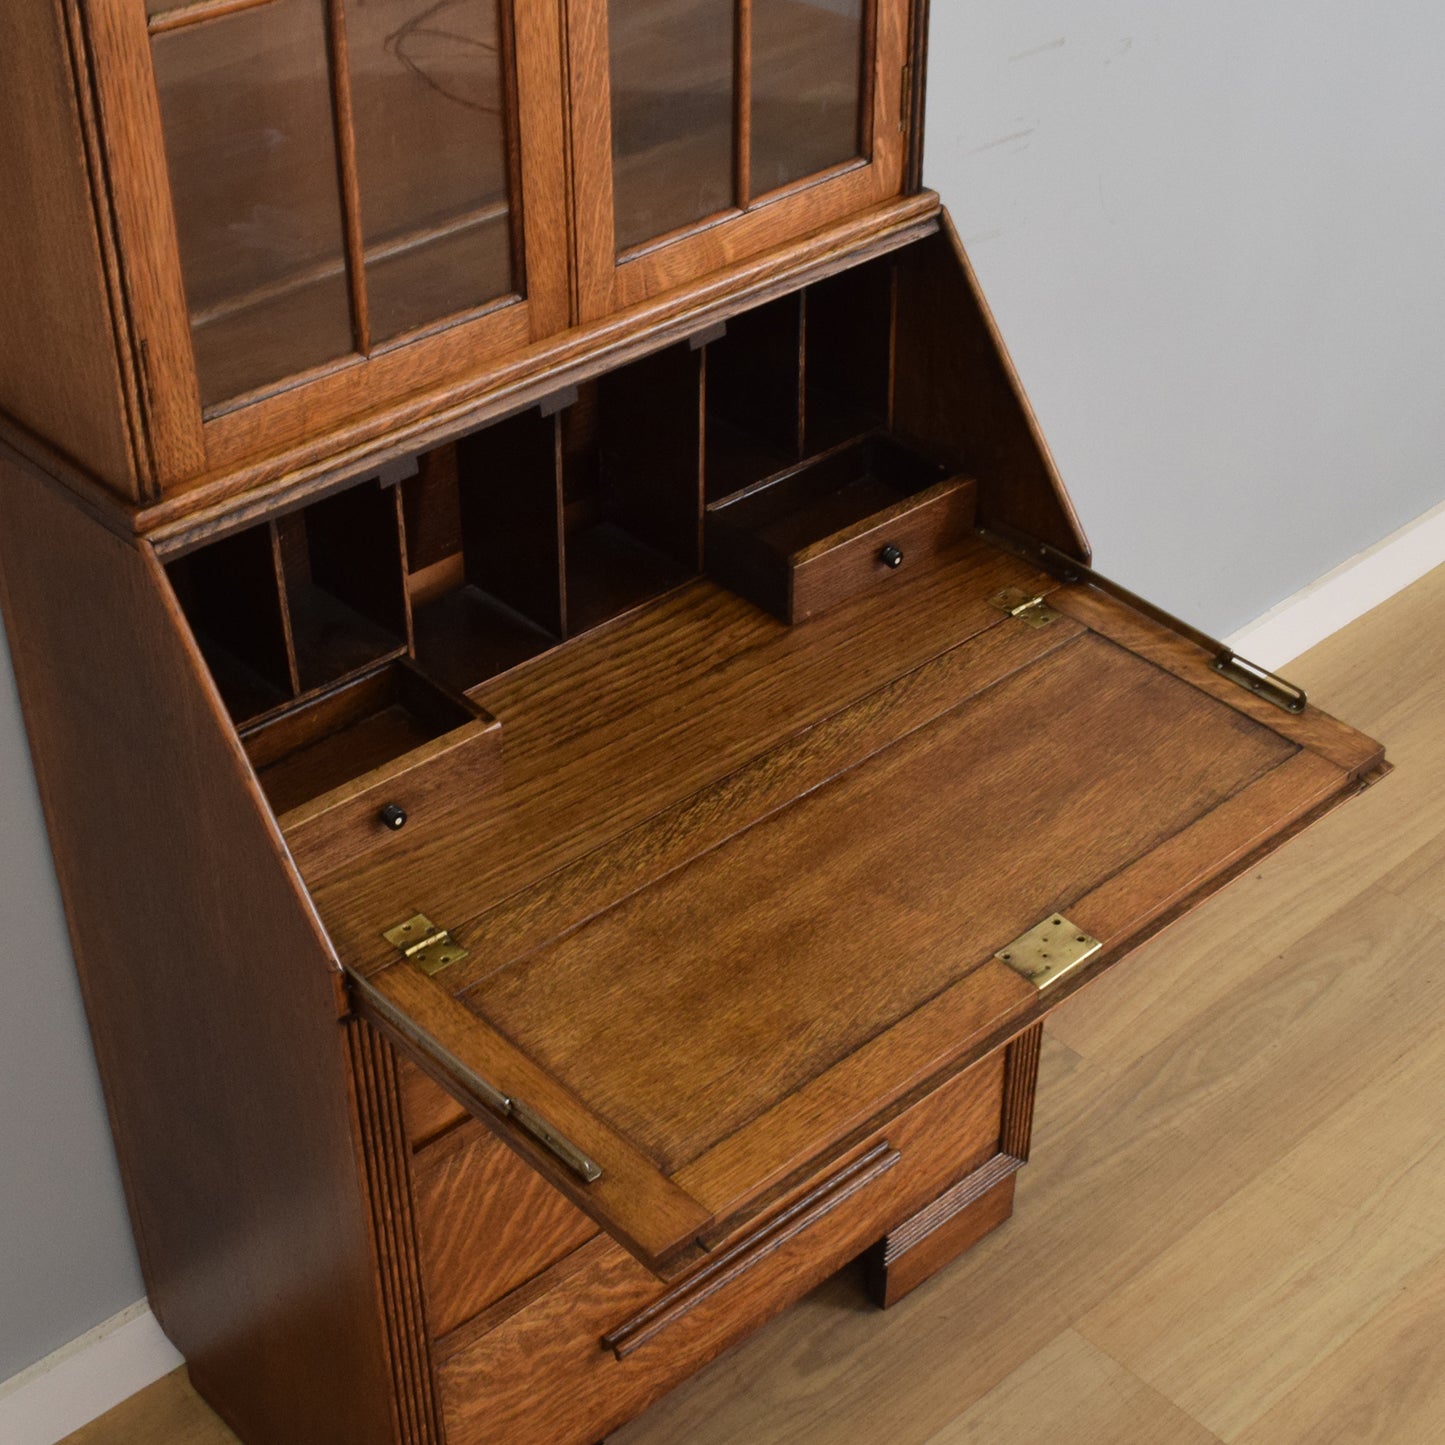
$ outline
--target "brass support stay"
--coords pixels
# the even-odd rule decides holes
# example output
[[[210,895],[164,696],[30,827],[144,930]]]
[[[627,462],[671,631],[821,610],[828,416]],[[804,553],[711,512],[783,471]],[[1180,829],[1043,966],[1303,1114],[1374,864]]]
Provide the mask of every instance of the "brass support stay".
[[[1304,690],[1264,668],[1239,656],[1226,644],[1151,603],[1082,562],[1040,541],[998,526],[978,529],[984,538],[1033,563],[1065,583],[1087,583],[1107,593],[1182,636],[1211,654],[1211,667],[1222,676],[1292,715],[1300,715],[1306,710],[1308,699]]]

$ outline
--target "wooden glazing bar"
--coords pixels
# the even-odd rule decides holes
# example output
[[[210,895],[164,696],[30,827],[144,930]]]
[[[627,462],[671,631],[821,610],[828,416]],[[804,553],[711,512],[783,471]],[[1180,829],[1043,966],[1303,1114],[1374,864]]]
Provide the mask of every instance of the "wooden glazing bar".
[[[735,48],[735,185],[737,206],[745,211],[752,203],[751,153],[752,149],[752,70],[753,0],[737,0],[737,18]]]
[[[519,132],[519,99],[517,75],[514,0],[498,0],[498,15],[504,114],[503,121],[508,170],[508,205],[511,247],[513,291],[525,296],[527,292],[524,204],[525,200]]]
[[[859,96],[859,156],[872,160],[874,144],[877,41],[878,25],[878,0],[864,0],[861,29]],[[904,128],[905,118],[900,114],[900,129]]]
[[[361,216],[360,193],[344,0],[327,0],[328,28],[331,51],[331,77],[337,145],[337,152],[354,340],[357,351],[364,355],[371,350],[371,332],[366,284],[366,258]]]
[[[151,17],[148,24],[150,34],[155,35],[183,28],[195,24],[275,3],[277,0],[197,0],[197,3],[182,6]]]

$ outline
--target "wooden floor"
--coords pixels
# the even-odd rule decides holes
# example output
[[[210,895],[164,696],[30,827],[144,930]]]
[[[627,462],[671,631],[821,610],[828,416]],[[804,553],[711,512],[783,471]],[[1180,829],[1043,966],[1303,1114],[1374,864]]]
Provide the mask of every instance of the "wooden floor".
[[[1323,706],[1385,741],[1398,770],[1073,1000],[1050,1020],[1033,1161],[1021,1176],[1015,1219],[887,1316],[873,1311],[854,1276],[842,1275],[611,1439],[615,1445],[850,1445],[1039,1445],[1191,1445],[1215,1440],[1251,1445],[1445,1442],[1445,567],[1286,669]],[[233,1439],[176,1374],[70,1438],[79,1445],[232,1445]]]

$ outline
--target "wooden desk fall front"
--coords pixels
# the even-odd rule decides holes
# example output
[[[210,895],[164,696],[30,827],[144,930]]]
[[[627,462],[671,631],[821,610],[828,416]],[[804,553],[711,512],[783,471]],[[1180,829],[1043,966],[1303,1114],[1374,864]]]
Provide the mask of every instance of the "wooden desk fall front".
[[[594,1442],[839,1267],[865,1253],[878,1302],[891,1304],[1008,1216],[1028,1143],[1043,1014],[1384,768],[1382,749],[1210,640],[1101,580],[945,212],[919,184],[925,5],[892,0],[379,0],[31,0],[0,15],[0,49],[26,78],[0,92],[0,258],[23,281],[0,294],[0,589],[151,1303],[204,1394],[249,1445]]]

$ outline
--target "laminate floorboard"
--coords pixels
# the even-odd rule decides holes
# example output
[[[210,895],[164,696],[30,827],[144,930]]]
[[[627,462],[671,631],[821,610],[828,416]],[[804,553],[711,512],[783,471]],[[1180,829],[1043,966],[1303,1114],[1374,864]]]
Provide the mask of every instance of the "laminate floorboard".
[[[1435,1445],[1445,1437],[1445,955],[1436,940],[1445,910],[1445,572],[1442,568],[1286,668],[1320,705],[1385,741],[1396,772],[1269,859],[1054,1014],[1045,1040],[1033,1161],[1020,1176],[1015,1218],[886,1315],[866,1304],[859,1275],[847,1270],[613,1437],[614,1445],[964,1445],[1033,1445],[1044,1440],[1121,1445],[1331,1445],[1335,1442]],[[234,1445],[233,1438],[195,1397],[180,1370],[69,1439],[72,1445]]]

